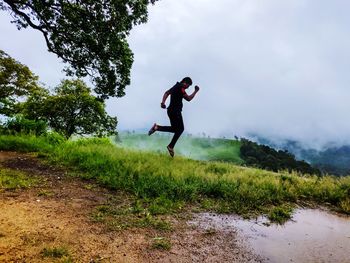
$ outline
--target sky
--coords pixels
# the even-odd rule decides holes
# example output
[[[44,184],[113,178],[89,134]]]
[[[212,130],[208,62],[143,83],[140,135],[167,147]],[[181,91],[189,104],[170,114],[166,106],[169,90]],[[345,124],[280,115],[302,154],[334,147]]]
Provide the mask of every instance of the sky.
[[[110,99],[107,103],[108,114],[118,117],[118,130],[148,130],[154,122],[165,125],[169,123],[165,110],[159,107],[164,92],[186,76],[190,76],[195,84],[187,92],[192,92],[196,84],[201,90],[191,102],[184,102],[183,113],[186,133],[195,134],[204,133],[213,137],[246,137],[255,135],[270,138],[276,141],[286,139],[297,140],[310,147],[319,147],[331,142],[341,144],[350,143],[350,122],[348,118],[350,110],[350,73],[350,18],[348,14],[350,2],[345,0],[328,1],[324,0],[186,0],[161,0],[149,9],[149,23],[135,27],[128,38],[134,57],[131,79],[131,85],[127,87],[124,98]],[[39,76],[41,81],[50,87],[56,86],[64,78],[63,65],[56,55],[48,53],[42,35],[30,29],[18,31],[7,12],[0,12],[0,48],[19,61],[29,66],[33,72]]]

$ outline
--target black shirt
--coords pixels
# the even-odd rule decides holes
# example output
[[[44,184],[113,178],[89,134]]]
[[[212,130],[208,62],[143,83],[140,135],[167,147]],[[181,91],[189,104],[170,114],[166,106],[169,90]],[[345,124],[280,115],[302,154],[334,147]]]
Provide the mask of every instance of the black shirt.
[[[178,82],[172,87],[172,88],[167,91],[171,94],[170,100],[170,104],[168,108],[168,109],[174,111],[182,111],[183,105],[182,100],[184,96],[185,92],[185,90],[182,84]]]

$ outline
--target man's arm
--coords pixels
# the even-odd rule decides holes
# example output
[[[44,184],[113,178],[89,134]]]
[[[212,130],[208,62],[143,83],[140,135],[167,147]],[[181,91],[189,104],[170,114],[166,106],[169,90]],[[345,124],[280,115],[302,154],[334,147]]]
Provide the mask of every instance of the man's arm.
[[[167,99],[170,94],[170,90],[168,90],[164,93],[161,104],[161,108],[166,108],[166,107],[165,103]]]
[[[184,93],[184,99],[188,101],[191,101],[195,96],[199,90],[200,88],[197,86],[195,86],[195,91],[190,95],[186,95],[188,94]]]

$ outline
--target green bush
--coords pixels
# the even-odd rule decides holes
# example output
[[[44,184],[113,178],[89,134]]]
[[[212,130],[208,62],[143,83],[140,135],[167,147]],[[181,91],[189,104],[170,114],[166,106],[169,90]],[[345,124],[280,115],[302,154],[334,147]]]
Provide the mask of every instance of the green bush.
[[[46,152],[44,153],[52,152],[55,147],[59,144],[67,140],[62,136],[56,133],[48,133],[42,136],[26,135],[22,134],[14,135],[0,135],[0,149],[9,151],[28,152]]]
[[[4,127],[2,132],[6,134],[29,134],[36,135],[38,136],[46,133],[47,131],[47,124],[45,121],[39,120],[36,121],[27,119],[20,115],[17,115],[16,117],[10,118],[5,122]]]
[[[288,206],[284,205],[285,206],[279,206],[272,208],[270,212],[268,213],[268,217],[271,222],[274,222],[278,224],[283,224],[287,221],[291,219],[292,215],[292,208]]]
[[[58,145],[66,141],[67,139],[62,135],[56,132],[47,132],[43,137],[47,142],[48,144],[53,145]]]

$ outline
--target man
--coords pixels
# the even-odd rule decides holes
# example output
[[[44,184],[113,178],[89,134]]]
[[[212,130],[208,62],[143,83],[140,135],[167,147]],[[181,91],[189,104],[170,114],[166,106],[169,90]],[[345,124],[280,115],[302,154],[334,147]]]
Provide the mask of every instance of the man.
[[[182,109],[183,105],[182,100],[184,99],[190,102],[195,96],[199,90],[199,86],[195,86],[195,90],[190,96],[184,91],[192,85],[192,81],[190,77],[185,77],[180,83],[178,82],[170,89],[165,92],[161,104],[161,108],[165,109],[166,107],[165,102],[170,94],[170,104],[167,109],[167,113],[170,120],[171,126],[160,126],[155,123],[149,131],[148,134],[151,135],[156,131],[167,132],[175,133],[170,143],[167,147],[169,153],[173,158],[174,154],[174,148],[177,141],[181,135],[184,130],[184,127],[182,115]]]

